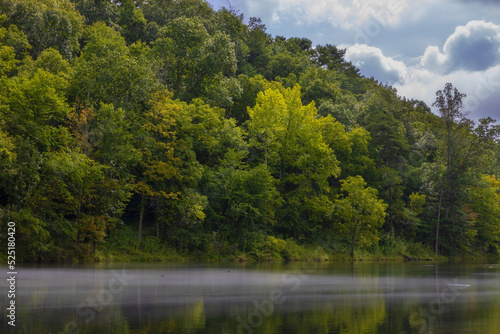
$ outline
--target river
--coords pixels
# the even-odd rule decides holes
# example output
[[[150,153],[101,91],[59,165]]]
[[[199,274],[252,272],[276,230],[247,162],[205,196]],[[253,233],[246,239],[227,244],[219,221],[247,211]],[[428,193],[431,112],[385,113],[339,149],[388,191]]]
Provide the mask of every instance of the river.
[[[54,266],[26,266],[16,269],[15,296],[8,297],[10,282],[4,279],[0,286],[0,300],[4,316],[0,320],[0,332],[5,333],[199,333],[235,334],[244,333],[447,333],[500,333],[500,263],[437,264],[424,262],[397,263],[369,262],[350,263],[232,264],[109,264]],[[9,309],[11,300],[15,301],[15,327],[9,325]],[[2,267],[5,277],[9,278],[7,268]]]

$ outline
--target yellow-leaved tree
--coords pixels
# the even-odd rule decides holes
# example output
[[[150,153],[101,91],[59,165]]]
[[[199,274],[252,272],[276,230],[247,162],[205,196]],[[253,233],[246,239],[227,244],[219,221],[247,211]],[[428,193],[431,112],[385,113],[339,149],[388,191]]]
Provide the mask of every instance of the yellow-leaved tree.
[[[251,136],[250,145],[257,156],[257,161],[263,161],[274,178],[278,180],[277,188],[281,192],[284,202],[279,215],[281,224],[280,231],[291,237],[305,238],[312,237],[322,229],[321,225],[333,214],[333,202],[331,201],[329,179],[338,177],[340,173],[339,162],[336,157],[334,147],[341,144],[335,142],[332,137],[345,137],[345,129],[331,117],[321,118],[317,116],[317,110],[313,102],[303,106],[300,86],[296,85],[292,88],[285,88],[276,83],[271,87],[258,94],[255,107],[247,109],[249,116],[248,129]]]

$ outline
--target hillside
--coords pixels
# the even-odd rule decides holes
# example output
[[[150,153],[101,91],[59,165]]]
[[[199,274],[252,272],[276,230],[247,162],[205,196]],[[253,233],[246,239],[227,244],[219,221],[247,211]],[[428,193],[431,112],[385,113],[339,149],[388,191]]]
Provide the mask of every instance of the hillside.
[[[480,255],[498,255],[500,240],[499,128],[490,117],[475,123],[468,119],[462,104],[466,97],[449,83],[436,93],[435,115],[425,103],[399,96],[396,89],[360,75],[359,70],[344,58],[345,51],[331,44],[314,46],[310,39],[270,36],[260,18],[249,18],[225,8],[215,12],[204,0],[99,1],[87,0],[0,0],[0,234],[7,240],[7,221],[15,222],[18,261],[85,261],[127,258],[141,259],[208,259],[275,260],[327,259],[356,257],[379,258]]]

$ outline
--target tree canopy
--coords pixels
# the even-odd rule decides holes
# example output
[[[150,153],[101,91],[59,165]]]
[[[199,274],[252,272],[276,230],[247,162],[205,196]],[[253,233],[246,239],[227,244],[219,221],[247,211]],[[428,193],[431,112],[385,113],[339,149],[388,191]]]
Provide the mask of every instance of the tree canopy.
[[[100,1],[80,0],[0,0],[0,218],[0,232],[5,232],[8,220],[17,221],[19,240],[26,245],[18,255],[25,261],[63,261],[98,258],[101,250],[138,248],[159,251],[167,248],[193,256],[208,254],[217,258],[293,258],[287,245],[317,245],[352,256],[361,251],[389,245],[396,239],[430,248],[438,255],[497,254],[500,250],[499,128],[491,118],[471,121],[464,106],[466,97],[450,83],[436,93],[436,102],[430,107],[423,102],[399,96],[396,89],[362,76],[354,65],[344,59],[345,50],[331,44],[313,46],[311,39],[270,35],[261,18],[247,18],[228,7],[215,11],[205,0]]]

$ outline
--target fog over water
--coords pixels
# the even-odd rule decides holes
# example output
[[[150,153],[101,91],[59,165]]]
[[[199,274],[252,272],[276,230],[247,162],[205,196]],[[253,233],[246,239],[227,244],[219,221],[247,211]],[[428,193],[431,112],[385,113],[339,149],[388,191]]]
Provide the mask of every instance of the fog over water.
[[[70,333],[168,333],[302,333],[306,330],[316,333],[426,333],[471,332],[494,333],[500,326],[500,265],[492,264],[363,263],[297,263],[288,265],[276,264],[246,265],[138,265],[134,264],[57,267],[28,267],[18,269],[16,300],[16,333]],[[4,316],[0,322],[2,332],[10,332],[6,316],[7,298],[1,299]],[[3,281],[1,287],[6,298],[8,287]]]

